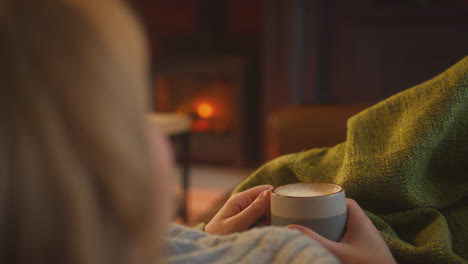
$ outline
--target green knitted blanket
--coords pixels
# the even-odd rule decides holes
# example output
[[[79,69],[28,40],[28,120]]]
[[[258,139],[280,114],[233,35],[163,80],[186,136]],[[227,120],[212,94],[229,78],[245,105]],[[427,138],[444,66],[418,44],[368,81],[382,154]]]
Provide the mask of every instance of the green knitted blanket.
[[[359,113],[348,120],[347,141],[330,148],[313,149],[308,151],[282,156],[264,165],[237,187],[234,192],[238,192],[260,184],[270,184],[274,186],[297,182],[308,182],[312,181],[337,183],[345,187],[347,196],[357,200],[379,230],[399,263],[467,263],[468,259],[468,56],[449,69],[429,81],[397,94]]]

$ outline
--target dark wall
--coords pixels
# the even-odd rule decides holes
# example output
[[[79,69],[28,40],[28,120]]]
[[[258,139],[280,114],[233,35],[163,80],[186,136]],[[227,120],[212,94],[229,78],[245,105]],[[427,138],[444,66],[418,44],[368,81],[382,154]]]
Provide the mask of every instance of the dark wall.
[[[259,47],[263,24],[263,0],[222,0],[218,1],[204,0],[134,0],[135,8],[141,16],[148,33],[154,57],[165,56],[172,52],[190,52],[195,53],[213,43],[201,43],[205,45],[200,48],[198,41],[204,37],[214,37],[218,39],[222,38],[223,43],[215,44],[222,47],[213,47],[223,52],[249,50]]]
[[[330,8],[330,18],[329,22],[331,34],[329,40],[330,48],[328,80],[329,80],[328,95],[330,99],[345,101],[374,101],[383,99],[402,90],[428,80],[454,64],[468,53],[468,2],[465,6],[447,1],[444,6],[435,1],[428,1],[424,4],[417,5],[399,4],[388,5],[348,6],[339,5],[341,1],[334,0]]]
[[[264,51],[265,89],[267,113],[284,105],[291,104],[315,102],[352,102],[361,101],[374,102],[429,79],[455,63],[468,53],[468,1],[409,1],[361,0],[350,1],[342,0],[320,0],[316,1],[296,0],[286,1],[272,0],[266,2]],[[301,48],[302,61],[297,61],[297,47]],[[297,21],[298,7],[302,9],[302,20]],[[304,75],[296,73],[302,64]],[[304,78],[300,83],[294,78]],[[302,32],[297,33],[297,28],[301,28]],[[277,97],[272,94],[282,95]]]

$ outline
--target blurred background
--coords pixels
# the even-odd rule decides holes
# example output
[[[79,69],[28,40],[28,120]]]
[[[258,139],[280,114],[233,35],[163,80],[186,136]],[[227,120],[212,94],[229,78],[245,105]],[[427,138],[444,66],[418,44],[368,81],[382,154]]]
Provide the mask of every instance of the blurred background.
[[[218,166],[240,171],[239,181],[254,168],[279,155],[317,147],[331,146],[346,139],[346,118],[368,106],[437,75],[465,56],[468,50],[468,0],[203,0],[134,0],[135,8],[140,14],[149,37],[152,56],[152,80],[151,95],[154,112],[183,113],[191,118],[189,152],[190,161],[195,171],[202,166],[202,174],[222,175],[222,172],[209,170]]]
[[[468,0],[224,0],[137,0],[136,7],[141,15],[150,39],[153,65],[153,95],[155,111],[170,112],[175,111],[190,114],[193,118],[191,144],[191,158],[193,162],[239,166],[257,166],[268,159],[265,127],[269,114],[289,105],[336,103],[340,104],[359,103],[373,103],[431,78],[461,59],[468,52]]]

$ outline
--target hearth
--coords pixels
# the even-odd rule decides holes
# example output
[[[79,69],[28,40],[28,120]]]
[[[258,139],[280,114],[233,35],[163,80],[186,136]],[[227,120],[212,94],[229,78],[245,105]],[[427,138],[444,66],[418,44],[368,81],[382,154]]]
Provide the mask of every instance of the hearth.
[[[245,141],[247,117],[246,93],[246,59],[239,56],[197,56],[199,57],[165,58],[160,58],[155,66],[154,80],[155,88],[155,110],[161,112],[177,112],[189,115],[192,119],[192,126],[190,156],[193,162],[216,164],[225,164],[242,166],[246,163],[245,158],[246,145]]]

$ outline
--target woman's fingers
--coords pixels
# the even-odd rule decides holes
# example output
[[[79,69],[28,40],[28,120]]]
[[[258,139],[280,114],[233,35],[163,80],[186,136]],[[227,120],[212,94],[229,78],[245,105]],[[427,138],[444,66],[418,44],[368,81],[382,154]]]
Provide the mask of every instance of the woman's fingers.
[[[348,213],[347,230],[342,239],[338,242],[331,241],[323,237],[306,227],[298,225],[290,225],[288,228],[296,229],[315,240],[340,259],[344,263],[396,263],[387,245],[380,235],[380,233],[356,202],[351,199],[346,199]]]
[[[269,185],[261,185],[254,187],[245,191],[238,193],[234,195],[228,200],[227,204],[229,204],[232,208],[230,209],[235,209],[237,210],[233,210],[233,215],[244,210],[246,208],[254,201],[256,200],[258,196],[264,192],[264,191],[273,189],[273,186]]]
[[[347,227],[347,231],[343,237],[341,241],[345,243],[364,243],[370,239],[372,240],[377,239],[381,240],[380,233],[358,204],[352,199],[346,199],[348,215]]]
[[[244,231],[248,229],[268,213],[270,205],[270,191],[273,187],[270,185],[261,185],[237,194],[230,198],[221,209],[205,227],[205,231],[212,234],[226,234],[236,232]]]
[[[245,230],[252,226],[266,215],[270,207],[270,191],[271,190],[267,189],[260,194],[252,203],[243,210],[229,220],[233,225],[237,225],[240,230]]]

